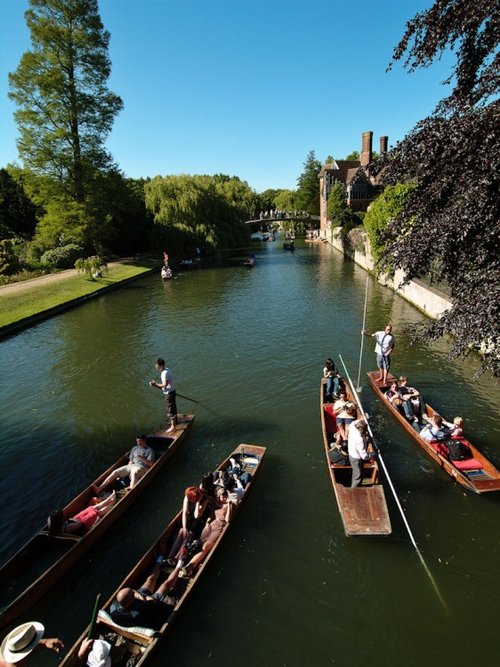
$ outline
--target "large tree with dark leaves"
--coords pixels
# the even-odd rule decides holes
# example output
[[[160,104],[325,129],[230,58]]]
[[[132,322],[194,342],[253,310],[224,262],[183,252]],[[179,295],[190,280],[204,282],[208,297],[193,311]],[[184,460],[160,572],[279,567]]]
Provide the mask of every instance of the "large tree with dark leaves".
[[[394,62],[406,56],[405,67],[410,70],[428,66],[449,47],[456,55],[456,62],[448,82],[453,84],[451,94],[440,102],[432,115],[419,123],[378,166],[387,183],[412,182],[415,186],[410,192],[400,213],[390,221],[384,235],[386,246],[381,259],[381,267],[387,269],[402,268],[409,279],[431,273],[438,280],[446,281],[451,289],[453,307],[437,320],[427,325],[420,335],[427,339],[435,339],[445,334],[452,334],[451,355],[465,355],[472,349],[483,349],[483,367],[496,376],[500,376],[500,233],[498,193],[500,188],[500,105],[498,96],[500,77],[500,4],[491,0],[436,0],[431,8],[418,14],[407,25],[407,30],[394,53]]]
[[[25,167],[59,183],[64,194],[80,204],[85,203],[88,187],[97,171],[109,168],[111,160],[105,149],[104,143],[117,113],[122,107],[122,100],[107,89],[106,83],[110,73],[110,61],[108,55],[109,33],[104,30],[98,11],[97,0],[30,0],[30,9],[24,14],[31,33],[32,49],[24,53],[15,72],[9,75],[10,96],[18,106],[15,117],[19,129],[18,150]]]
[[[297,206],[302,210],[312,215],[319,215],[320,209],[319,182],[318,177],[322,166],[320,161],[316,157],[314,151],[310,151],[308,154],[304,163],[304,170],[297,180]]]

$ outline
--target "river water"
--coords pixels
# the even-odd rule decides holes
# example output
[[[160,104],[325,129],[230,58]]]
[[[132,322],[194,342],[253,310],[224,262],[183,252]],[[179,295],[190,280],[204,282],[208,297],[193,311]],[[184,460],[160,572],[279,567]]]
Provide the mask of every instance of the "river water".
[[[262,473],[232,529],[154,660],[153,665],[207,665],[229,663],[243,666],[424,665],[494,663],[498,660],[499,528],[500,494],[481,497],[462,489],[434,465],[379,403],[363,377],[375,361],[370,340],[363,356],[362,398],[408,521],[428,568],[427,572],[413,548],[387,483],[385,487],[394,533],[386,538],[346,538],[325,464],[319,417],[319,385],[324,359],[341,353],[354,379],[357,374],[366,273],[325,244],[299,244],[296,253],[284,252],[279,241],[260,246],[255,269],[243,269],[241,256],[180,274],[164,285],[155,274],[14,336],[1,344],[1,447],[2,491],[0,561],[4,561],[39,528],[51,510],[62,505],[133,444],[136,432],[153,430],[162,423],[163,403],[160,393],[148,387],[156,356],[164,356],[173,369],[180,392],[201,402],[197,405],[178,398],[179,411],[196,413],[195,425],[182,447],[153,484],[101,542],[23,620],[38,619],[46,625],[48,636],[60,636],[69,647],[89,619],[97,592],[106,599],[179,508],[184,488],[196,482],[241,442],[268,446]],[[500,466],[498,407],[500,391],[489,378],[473,381],[478,360],[447,362],[447,341],[429,346],[411,346],[402,328],[421,322],[424,317],[411,305],[370,279],[367,329],[373,331],[392,321],[397,342],[393,363],[394,373],[404,373],[445,416],[465,415],[467,435]],[[55,655],[42,651],[33,657],[33,665],[56,665]]]

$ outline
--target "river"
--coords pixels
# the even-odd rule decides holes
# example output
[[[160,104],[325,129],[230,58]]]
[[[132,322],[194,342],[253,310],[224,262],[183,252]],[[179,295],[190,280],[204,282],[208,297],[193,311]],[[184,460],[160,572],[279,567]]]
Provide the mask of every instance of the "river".
[[[241,255],[182,274],[163,284],[158,275],[147,277],[2,341],[0,356],[2,507],[3,538],[0,545],[2,563],[44,523],[46,516],[73,496],[133,443],[136,432],[152,432],[163,421],[162,395],[148,386],[157,356],[163,356],[173,369],[179,392],[199,400],[199,405],[178,398],[179,411],[196,413],[194,428],[163,472],[101,542],[23,620],[38,619],[46,625],[48,636],[60,636],[69,647],[89,619],[97,592],[106,599],[179,508],[184,488],[196,482],[242,441],[268,447],[264,468],[234,525],[152,664],[186,666],[231,663],[244,667],[354,665],[415,666],[493,664],[498,660],[499,522],[500,494],[479,496],[464,490],[433,464],[376,399],[364,376],[374,363],[372,341],[365,339],[361,394],[393,482],[428,569],[424,568],[411,543],[387,483],[385,487],[394,533],[386,538],[345,538],[324,458],[319,417],[319,383],[325,357],[343,355],[352,376],[356,377],[367,274],[326,244],[299,243],[295,253],[283,252],[281,240],[259,247],[255,269],[244,269]],[[410,304],[370,279],[366,329],[373,331],[392,321],[397,342],[393,362],[394,373],[404,373],[448,419],[459,413],[466,418],[465,432],[499,467],[499,388],[488,378],[472,379],[479,366],[476,358],[448,362],[446,340],[430,345],[411,345],[402,328],[419,324],[424,317]],[[56,665],[56,656],[42,651],[33,656],[33,665]]]

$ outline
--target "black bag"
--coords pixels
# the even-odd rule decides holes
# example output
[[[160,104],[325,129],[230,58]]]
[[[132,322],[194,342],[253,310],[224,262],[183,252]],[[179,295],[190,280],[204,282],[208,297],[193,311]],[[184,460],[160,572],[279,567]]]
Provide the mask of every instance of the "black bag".
[[[329,451],[329,458],[331,463],[336,464],[349,465],[349,460],[347,456],[337,447],[335,447]]]
[[[450,440],[446,442],[448,450],[450,460],[463,460],[470,457],[470,454],[467,448],[458,441]]]

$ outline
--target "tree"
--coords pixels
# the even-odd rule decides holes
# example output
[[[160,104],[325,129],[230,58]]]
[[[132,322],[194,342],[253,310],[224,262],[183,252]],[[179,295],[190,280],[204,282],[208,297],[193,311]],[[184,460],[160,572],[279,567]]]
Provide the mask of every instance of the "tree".
[[[435,339],[445,334],[453,335],[451,356],[465,355],[472,349],[483,349],[482,368],[500,376],[500,277],[498,199],[500,187],[500,114],[498,69],[500,64],[499,43],[500,6],[491,0],[436,0],[431,8],[418,14],[408,23],[406,32],[394,52],[393,63],[408,53],[404,66],[410,70],[428,66],[448,48],[456,54],[456,62],[448,82],[455,82],[451,94],[440,102],[433,114],[421,122],[376,167],[388,183],[413,181],[415,186],[406,199],[402,209],[389,224],[383,238],[386,246],[381,258],[381,266],[386,269],[402,268],[409,279],[427,274],[433,266],[436,278],[447,282],[450,287],[453,306],[442,317],[426,326],[420,333],[420,338]]]
[[[337,183],[332,188],[329,195],[327,205],[327,217],[331,222],[333,226],[341,226],[345,235],[351,229],[360,224],[360,220],[351,209],[348,205],[346,199],[346,191],[342,184]]]
[[[85,202],[88,184],[97,170],[108,169],[112,160],[103,145],[116,115],[122,107],[122,100],[105,87],[110,73],[110,61],[108,55],[109,33],[104,30],[98,11],[97,0],[30,0],[30,8],[25,14],[27,24],[31,32],[32,50],[25,52],[15,72],[9,75],[10,97],[18,106],[15,117],[19,130],[18,149],[25,166],[58,182],[66,195],[80,204]]]
[[[384,234],[388,226],[402,210],[408,195],[414,185],[410,184],[398,184],[394,186],[389,186],[371,203],[367,212],[364,217],[363,224],[369,238],[372,256],[376,263],[378,262],[385,249]]]
[[[345,160],[348,161],[355,161],[359,160],[360,156],[359,151],[353,151],[348,155],[346,156]]]
[[[22,182],[17,180],[5,169],[0,169],[0,238],[7,238],[13,236],[20,235],[24,237],[30,237],[33,235],[37,221],[37,209],[25,191]]]
[[[320,210],[319,183],[318,177],[322,167],[320,161],[316,159],[315,152],[311,150],[308,154],[304,163],[304,170],[297,180],[298,187],[297,192],[297,202],[298,208],[305,211],[311,215],[319,215]]]

